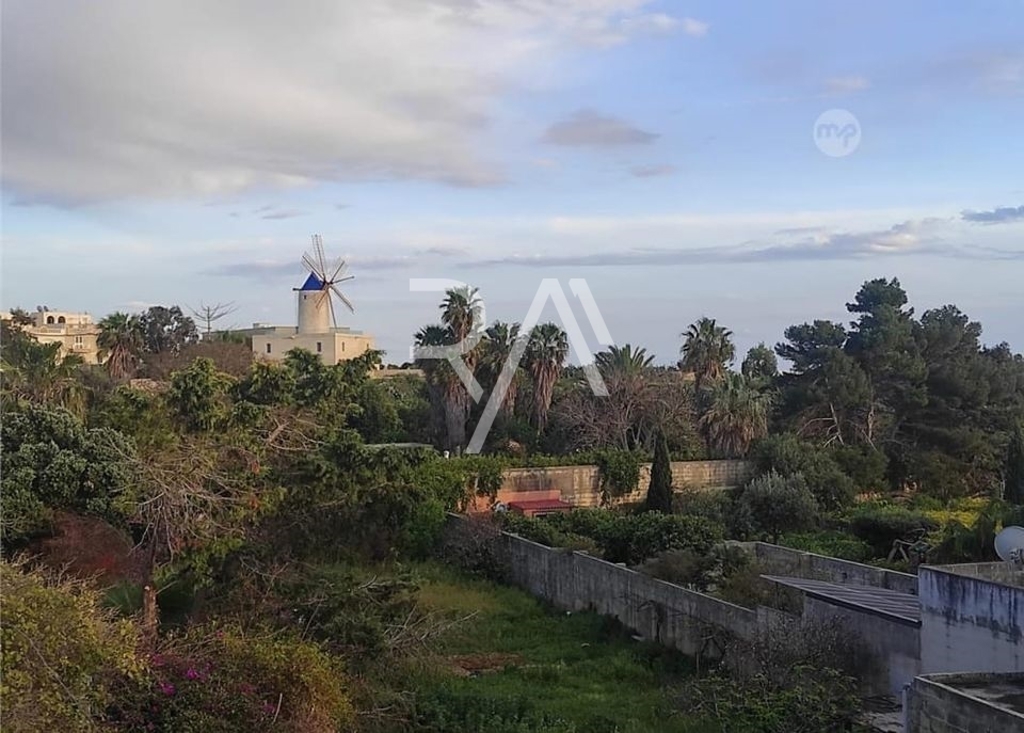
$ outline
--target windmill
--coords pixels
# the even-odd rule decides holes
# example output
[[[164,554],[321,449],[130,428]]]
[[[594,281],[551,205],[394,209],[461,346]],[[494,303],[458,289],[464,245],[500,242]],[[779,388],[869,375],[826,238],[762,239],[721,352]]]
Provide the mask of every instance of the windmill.
[[[298,333],[328,333],[331,329],[331,323],[337,329],[337,323],[332,296],[336,297],[347,307],[350,312],[354,312],[354,307],[337,285],[353,279],[353,275],[346,275],[346,263],[342,259],[330,260],[326,257],[321,236],[317,234],[312,236],[312,252],[303,255],[302,261],[309,274],[302,287],[296,289],[298,296]]]

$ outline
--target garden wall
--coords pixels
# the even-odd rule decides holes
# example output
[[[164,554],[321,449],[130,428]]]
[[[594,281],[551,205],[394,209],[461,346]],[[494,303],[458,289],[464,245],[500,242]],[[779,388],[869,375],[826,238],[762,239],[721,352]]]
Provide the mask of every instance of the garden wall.
[[[559,489],[563,501],[577,506],[586,507],[598,506],[601,502],[600,472],[596,465],[576,465],[571,466],[511,468],[503,472],[503,481],[497,497],[499,501],[508,501],[523,492]],[[671,463],[673,484],[677,492],[688,488],[701,489],[734,487],[742,484],[749,478],[752,468],[748,461],[737,460],[716,460],[712,461],[680,461]],[[639,502],[645,498],[650,479],[650,464],[643,464],[637,490],[618,499],[619,502]]]
[[[1024,587],[997,582],[983,577],[979,565],[964,566],[969,574],[962,574],[959,565],[946,566],[922,566],[919,570],[921,613],[922,669],[926,673],[964,671],[1024,672]],[[1005,563],[991,563],[991,575],[1005,574],[1014,581],[1016,576],[1005,569]]]
[[[762,542],[736,542],[730,543],[744,548],[755,558],[765,574],[806,578],[841,584],[866,585],[914,595],[918,593],[918,576],[886,569]]]
[[[717,658],[723,650],[719,645],[730,638],[752,642],[782,631],[790,632],[804,622],[816,622],[839,616],[848,626],[858,632],[877,658],[878,668],[863,680],[865,690],[874,694],[898,693],[917,670],[918,629],[902,627],[868,614],[851,613],[846,619],[846,611],[805,598],[802,618],[765,606],[749,609],[645,575],[621,565],[608,562],[584,553],[561,548],[551,548],[503,531],[498,535],[500,558],[511,583],[565,611],[591,611],[614,618],[638,634],[691,655]],[[452,514],[451,523],[470,523],[476,520]],[[813,561],[816,567],[828,567],[819,561]]]
[[[1024,691],[1024,675],[968,674],[936,674],[916,677],[909,691],[906,710],[906,733],[1024,733],[1024,718],[1019,703],[1005,702],[1019,699]]]
[[[678,649],[687,654],[714,653],[714,649],[706,648],[709,628],[717,627],[743,639],[754,639],[758,630],[758,613],[660,580],[586,554],[563,549],[553,549],[508,533],[501,534],[503,552],[513,584],[563,610],[574,611],[588,610],[612,617],[644,637]]]

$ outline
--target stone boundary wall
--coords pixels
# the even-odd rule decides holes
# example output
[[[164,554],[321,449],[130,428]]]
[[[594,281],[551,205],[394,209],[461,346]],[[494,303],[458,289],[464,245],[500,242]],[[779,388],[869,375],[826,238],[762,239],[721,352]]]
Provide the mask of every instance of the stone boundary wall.
[[[574,611],[592,611],[615,618],[628,628],[645,637],[694,656],[707,651],[704,647],[707,627],[716,627],[743,639],[754,639],[759,629],[757,612],[652,577],[580,552],[551,548],[503,531],[500,536],[512,583],[561,610]]]
[[[506,501],[523,492],[558,489],[563,501],[581,507],[599,506],[601,502],[600,472],[596,464],[568,466],[511,468],[504,471],[502,485],[498,493],[498,501]],[[715,460],[711,461],[678,461],[671,464],[673,487],[677,492],[687,489],[731,488],[743,484],[753,471],[750,462],[739,460]],[[644,501],[650,480],[651,464],[643,464],[637,490],[615,500],[624,503]]]
[[[918,594],[918,576],[808,552],[763,542],[733,542],[734,545],[742,547],[754,557],[766,574],[799,577],[836,583],[871,586],[914,595]]]
[[[919,570],[921,617],[922,670],[926,673],[967,671],[1024,672],[1024,588],[1007,585],[974,575],[960,574],[958,565],[950,566],[922,566]],[[967,567],[977,572],[977,566]]]
[[[906,710],[906,733],[1024,733],[1024,715],[975,696],[956,686],[964,684],[980,687],[1005,681],[1008,676],[988,674],[967,675],[961,674],[935,674],[917,677],[909,688]],[[1014,675],[1018,686],[1024,679],[1024,675]]]
[[[762,639],[781,630],[789,631],[805,622],[823,621],[844,614],[825,604],[812,608],[811,599],[805,599],[802,617],[763,606],[751,609],[732,604],[703,593],[690,590],[584,553],[561,548],[551,548],[507,532],[499,532],[500,555],[512,584],[564,611],[591,611],[614,618],[643,637],[677,649],[688,655],[718,656],[722,650],[714,642],[730,638],[747,641]],[[897,694],[916,672],[918,641],[917,629],[866,614],[852,614],[847,623],[864,636],[868,649],[878,657],[879,667],[870,679],[862,680],[865,691],[875,694]],[[472,522],[468,517],[452,514],[449,523]]]

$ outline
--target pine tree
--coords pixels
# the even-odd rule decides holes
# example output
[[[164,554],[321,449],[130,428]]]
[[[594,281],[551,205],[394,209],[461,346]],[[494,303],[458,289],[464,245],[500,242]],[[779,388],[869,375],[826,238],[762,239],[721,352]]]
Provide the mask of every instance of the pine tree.
[[[1024,423],[1020,423],[1016,427],[1011,437],[1005,474],[1005,482],[1004,499],[1013,504],[1024,504]]]
[[[671,468],[667,442],[663,433],[659,432],[656,443],[649,487],[644,507],[644,511],[659,511],[671,514],[673,497]]]

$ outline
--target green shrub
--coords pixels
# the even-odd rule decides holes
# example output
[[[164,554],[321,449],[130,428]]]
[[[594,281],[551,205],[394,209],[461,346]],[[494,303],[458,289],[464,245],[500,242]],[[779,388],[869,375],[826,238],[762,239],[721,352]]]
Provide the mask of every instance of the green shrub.
[[[849,514],[849,528],[852,534],[867,543],[876,557],[886,557],[892,549],[895,540],[915,540],[938,528],[938,523],[923,514],[900,506],[889,504],[872,503],[859,506]]]
[[[787,547],[813,553],[858,562],[864,562],[872,557],[872,549],[867,543],[845,532],[834,530],[822,530],[815,532],[789,533],[780,538],[780,544]]]
[[[796,667],[796,678],[791,685],[781,686],[765,674],[743,681],[714,676],[695,683],[689,692],[688,706],[692,711],[715,719],[723,732],[740,731],[744,733],[820,733],[848,730],[860,709],[855,680],[833,669],[809,667]]]
[[[762,577],[765,569],[754,563],[749,563],[736,569],[721,580],[715,592],[716,597],[730,603],[752,609],[760,605],[771,606],[773,595],[773,584]]]
[[[684,490],[675,494],[673,505],[673,513],[701,517],[710,522],[719,525],[726,526],[732,510],[732,498],[729,491],[715,490]]]
[[[544,520],[565,533],[591,538],[599,546],[606,560],[636,565],[667,550],[691,549],[700,555],[710,551],[714,544],[722,539],[722,527],[700,517],[647,512],[640,514],[625,514],[599,509],[582,509],[566,514],[554,515]]]
[[[443,733],[576,733],[579,728],[572,722],[539,712],[529,696],[522,695],[498,697],[485,692],[471,691],[457,691],[446,688],[441,688],[426,695],[418,696],[415,705],[415,729]],[[613,729],[588,726],[585,730],[598,733],[605,729],[610,733]]]
[[[598,467],[603,501],[607,502],[609,498],[623,496],[636,490],[639,483],[641,466],[644,460],[638,453],[622,450],[605,450],[598,452],[595,456],[595,461]]]
[[[354,712],[345,690],[345,678],[338,662],[314,644],[285,636],[244,632],[236,627],[210,627],[194,627],[181,635],[168,639],[151,659],[147,678],[141,683],[121,689],[108,715],[115,730],[164,730],[179,733],[232,733],[236,731],[284,731],[292,733],[332,733],[354,723]]]
[[[709,552],[698,554],[691,549],[669,550],[661,553],[645,561],[637,570],[660,579],[698,591],[705,592],[714,584],[721,584],[747,567],[751,563],[748,554],[740,548],[718,545]]]
[[[736,496],[732,518],[732,530],[740,537],[761,537],[776,542],[783,533],[811,529],[817,523],[818,505],[801,473],[786,477],[772,471],[750,481]]]
[[[134,454],[134,444],[120,433],[106,428],[86,429],[78,419],[64,409],[30,405],[20,412],[6,412],[0,427],[0,475],[2,479],[3,511],[0,520],[0,531],[5,544],[17,543],[48,529],[55,511],[65,510],[96,515],[121,525],[134,507],[131,459]]]
[[[867,486],[860,486],[843,470],[842,465],[849,465],[858,473],[875,480],[871,475],[871,462],[878,459],[865,456],[858,459],[855,455],[856,449],[844,454],[841,463],[836,453],[803,440],[792,434],[782,434],[764,439],[755,446],[753,459],[759,472],[764,473],[775,472],[785,477],[801,474],[822,510],[833,510],[849,505],[858,489],[865,490]]]
[[[99,731],[104,707],[112,701],[119,680],[141,674],[142,665],[135,653],[137,642],[135,628],[129,620],[116,621],[101,607],[101,595],[83,583],[51,578],[7,562],[0,562],[0,583],[3,589],[3,622],[0,632],[2,643],[0,670],[4,730],[13,733],[35,733],[39,731]]]
[[[706,554],[723,538],[722,527],[701,517],[647,512],[640,514],[626,514],[604,509],[579,509],[569,513],[553,515],[539,519],[508,514],[502,515],[500,521],[503,529],[548,546],[600,551],[605,559],[612,562],[639,565],[646,560],[666,551],[689,549],[700,555]]]
[[[888,458],[884,452],[873,449],[869,446],[859,446],[852,445],[835,447],[832,451],[832,458],[839,467],[853,482],[859,492],[869,492],[886,490],[888,483],[886,475],[888,467]]]
[[[706,591],[711,581],[710,577],[717,565],[715,558],[708,554],[700,555],[689,549],[665,551],[647,560],[638,567],[639,571],[656,578],[694,590]]]

